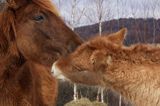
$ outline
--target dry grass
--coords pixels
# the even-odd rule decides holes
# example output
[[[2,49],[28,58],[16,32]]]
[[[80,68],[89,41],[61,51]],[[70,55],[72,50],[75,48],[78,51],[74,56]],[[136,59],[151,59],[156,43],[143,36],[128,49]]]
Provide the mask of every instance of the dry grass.
[[[75,100],[72,101],[64,105],[65,106],[109,106],[107,104],[98,102],[96,101],[92,102],[88,99],[86,98],[82,98],[80,99],[75,101]]]

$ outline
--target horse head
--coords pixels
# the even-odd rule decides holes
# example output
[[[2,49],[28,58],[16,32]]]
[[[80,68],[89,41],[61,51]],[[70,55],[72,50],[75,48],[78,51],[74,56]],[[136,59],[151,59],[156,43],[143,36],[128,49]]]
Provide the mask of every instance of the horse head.
[[[11,41],[12,42],[17,46],[17,50],[24,56],[26,60],[31,60],[38,63],[48,66],[51,66],[53,62],[59,58],[61,56],[63,56],[74,50],[76,47],[82,43],[82,41],[71,29],[66,26],[52,2],[49,0],[6,0],[6,4],[5,9],[1,14],[0,20],[1,26],[1,30],[2,34],[1,35],[0,40],[3,39],[1,43],[5,48],[6,44],[10,45]]]

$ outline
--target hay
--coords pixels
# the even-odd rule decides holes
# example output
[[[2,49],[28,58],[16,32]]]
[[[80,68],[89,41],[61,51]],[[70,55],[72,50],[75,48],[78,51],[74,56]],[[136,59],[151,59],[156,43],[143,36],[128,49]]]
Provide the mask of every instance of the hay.
[[[64,105],[65,106],[109,106],[107,104],[98,102],[96,101],[92,102],[88,99],[86,98],[82,98],[80,99],[75,101],[75,100],[72,101]]]
[[[105,103],[99,102],[98,101],[94,101],[93,103],[92,101],[92,106],[109,106]]]
[[[92,103],[89,99],[85,98],[81,98],[83,99],[75,100],[74,100],[64,105],[65,106],[92,106]]]

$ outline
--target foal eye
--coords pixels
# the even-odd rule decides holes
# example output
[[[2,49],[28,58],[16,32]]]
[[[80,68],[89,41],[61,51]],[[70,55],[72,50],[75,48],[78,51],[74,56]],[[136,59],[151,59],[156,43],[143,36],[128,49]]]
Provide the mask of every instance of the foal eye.
[[[95,62],[95,59],[92,58],[91,60],[91,64],[93,64],[94,66]]]
[[[41,21],[45,20],[44,19],[44,16],[40,15],[39,16],[35,16],[33,19],[38,22]]]

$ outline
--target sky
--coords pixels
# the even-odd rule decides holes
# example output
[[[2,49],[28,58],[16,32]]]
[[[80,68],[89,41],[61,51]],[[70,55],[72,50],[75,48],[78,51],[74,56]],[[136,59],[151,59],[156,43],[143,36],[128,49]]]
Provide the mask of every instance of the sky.
[[[123,18],[132,18],[130,17],[137,18],[154,18],[159,19],[160,17],[160,0],[104,0],[103,7],[103,17],[102,15],[103,21],[114,19]],[[97,5],[96,1],[100,1],[98,0],[76,0],[78,1],[75,12],[76,15],[74,19],[75,21],[75,25],[73,26],[80,26],[97,23],[98,21],[98,16],[96,7]],[[71,23],[71,17],[73,0],[53,0],[54,4],[55,3],[61,14],[64,19],[65,20],[69,23]]]

